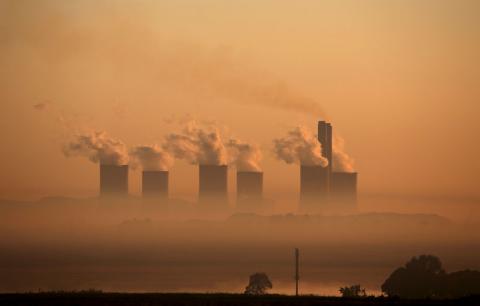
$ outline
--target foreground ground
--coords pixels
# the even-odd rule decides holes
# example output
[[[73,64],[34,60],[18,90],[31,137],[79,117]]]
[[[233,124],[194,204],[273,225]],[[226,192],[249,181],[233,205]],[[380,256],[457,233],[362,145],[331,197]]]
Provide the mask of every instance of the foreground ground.
[[[238,294],[196,294],[170,293],[114,293],[80,292],[77,293],[53,292],[41,293],[0,294],[0,305],[54,305],[131,305],[140,306],[147,305],[151,306],[156,305],[207,305],[211,306],[220,305],[240,305],[244,306],[253,305],[257,306],[280,305],[299,305],[303,306],[312,305],[425,305],[480,305],[480,297],[475,297],[453,300],[406,300],[382,298],[346,299],[335,297],[303,296],[298,297],[281,295],[249,296]]]

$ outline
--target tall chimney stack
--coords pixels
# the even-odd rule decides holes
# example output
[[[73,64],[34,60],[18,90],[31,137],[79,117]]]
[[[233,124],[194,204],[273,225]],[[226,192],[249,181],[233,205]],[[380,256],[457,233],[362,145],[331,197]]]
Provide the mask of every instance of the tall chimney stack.
[[[328,161],[328,167],[330,173],[332,169],[332,158],[333,152],[332,154],[333,149],[332,142],[332,128],[331,124],[324,121],[319,121],[318,124],[318,139],[322,147],[322,156],[326,158]]]
[[[100,164],[100,196],[124,196],[128,195],[128,165],[106,165]]]
[[[341,172],[333,172],[333,159],[332,128],[331,124],[324,121],[318,121],[318,139],[322,147],[322,155],[328,159],[328,174],[329,178],[328,197],[328,201],[331,203],[330,208],[335,210],[340,209],[351,209],[356,207],[357,197],[357,173]]]
[[[154,170],[156,171],[142,171],[142,193],[144,197],[164,197],[164,198],[168,197],[169,179],[169,171],[160,171]]]

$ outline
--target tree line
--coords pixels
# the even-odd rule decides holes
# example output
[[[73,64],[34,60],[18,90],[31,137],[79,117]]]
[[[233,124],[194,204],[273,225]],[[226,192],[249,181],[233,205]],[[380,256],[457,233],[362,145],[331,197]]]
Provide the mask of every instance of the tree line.
[[[435,298],[442,299],[468,297],[466,296],[480,295],[480,271],[466,270],[448,273],[443,269],[441,261],[438,257],[431,255],[421,255],[412,258],[403,266],[394,270],[381,286],[381,291],[389,297],[396,297],[408,299],[418,299]],[[273,287],[271,281],[265,273],[256,273],[250,276],[249,283],[245,290],[245,294],[259,295],[264,294]],[[343,297],[352,298],[360,298],[368,296],[364,288],[359,285],[341,287],[339,290]]]

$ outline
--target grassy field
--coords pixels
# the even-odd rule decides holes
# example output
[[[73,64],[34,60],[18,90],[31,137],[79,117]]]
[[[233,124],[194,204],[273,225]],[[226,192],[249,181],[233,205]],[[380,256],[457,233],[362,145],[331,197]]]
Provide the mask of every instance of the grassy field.
[[[11,306],[22,305],[47,305],[51,306],[60,305],[67,305],[76,306],[87,305],[91,306],[102,305],[133,305],[137,306],[170,305],[180,306],[199,305],[211,306],[222,305],[262,306],[277,305],[297,305],[301,306],[316,305],[473,305],[480,305],[480,297],[475,297],[453,300],[405,300],[376,297],[377,298],[347,299],[336,297],[304,296],[299,297],[282,295],[249,296],[238,294],[201,294],[179,293],[112,293],[90,292],[47,292],[43,293],[22,293],[0,294],[0,305],[7,305]]]

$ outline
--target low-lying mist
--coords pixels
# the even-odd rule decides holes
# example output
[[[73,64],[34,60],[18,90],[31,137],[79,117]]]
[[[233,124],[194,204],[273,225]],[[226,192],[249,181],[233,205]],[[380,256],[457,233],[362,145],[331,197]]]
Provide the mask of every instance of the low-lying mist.
[[[242,291],[250,274],[259,271],[267,273],[273,281],[273,292],[291,293],[293,286],[293,248],[298,247],[301,253],[301,289],[303,293],[336,294],[338,287],[359,282],[372,293],[379,293],[379,287],[392,271],[414,255],[427,253],[439,256],[448,270],[465,269],[479,269],[480,241],[479,223],[451,220],[435,214],[401,213],[374,213],[362,212],[340,215],[298,215],[289,213],[279,214],[255,214],[231,212],[215,216],[201,214],[202,206],[171,199],[169,207],[160,203],[132,197],[123,200],[49,198],[36,202],[2,202],[0,206],[0,239],[1,243],[0,264],[1,291],[69,290],[91,288],[115,291]]]

